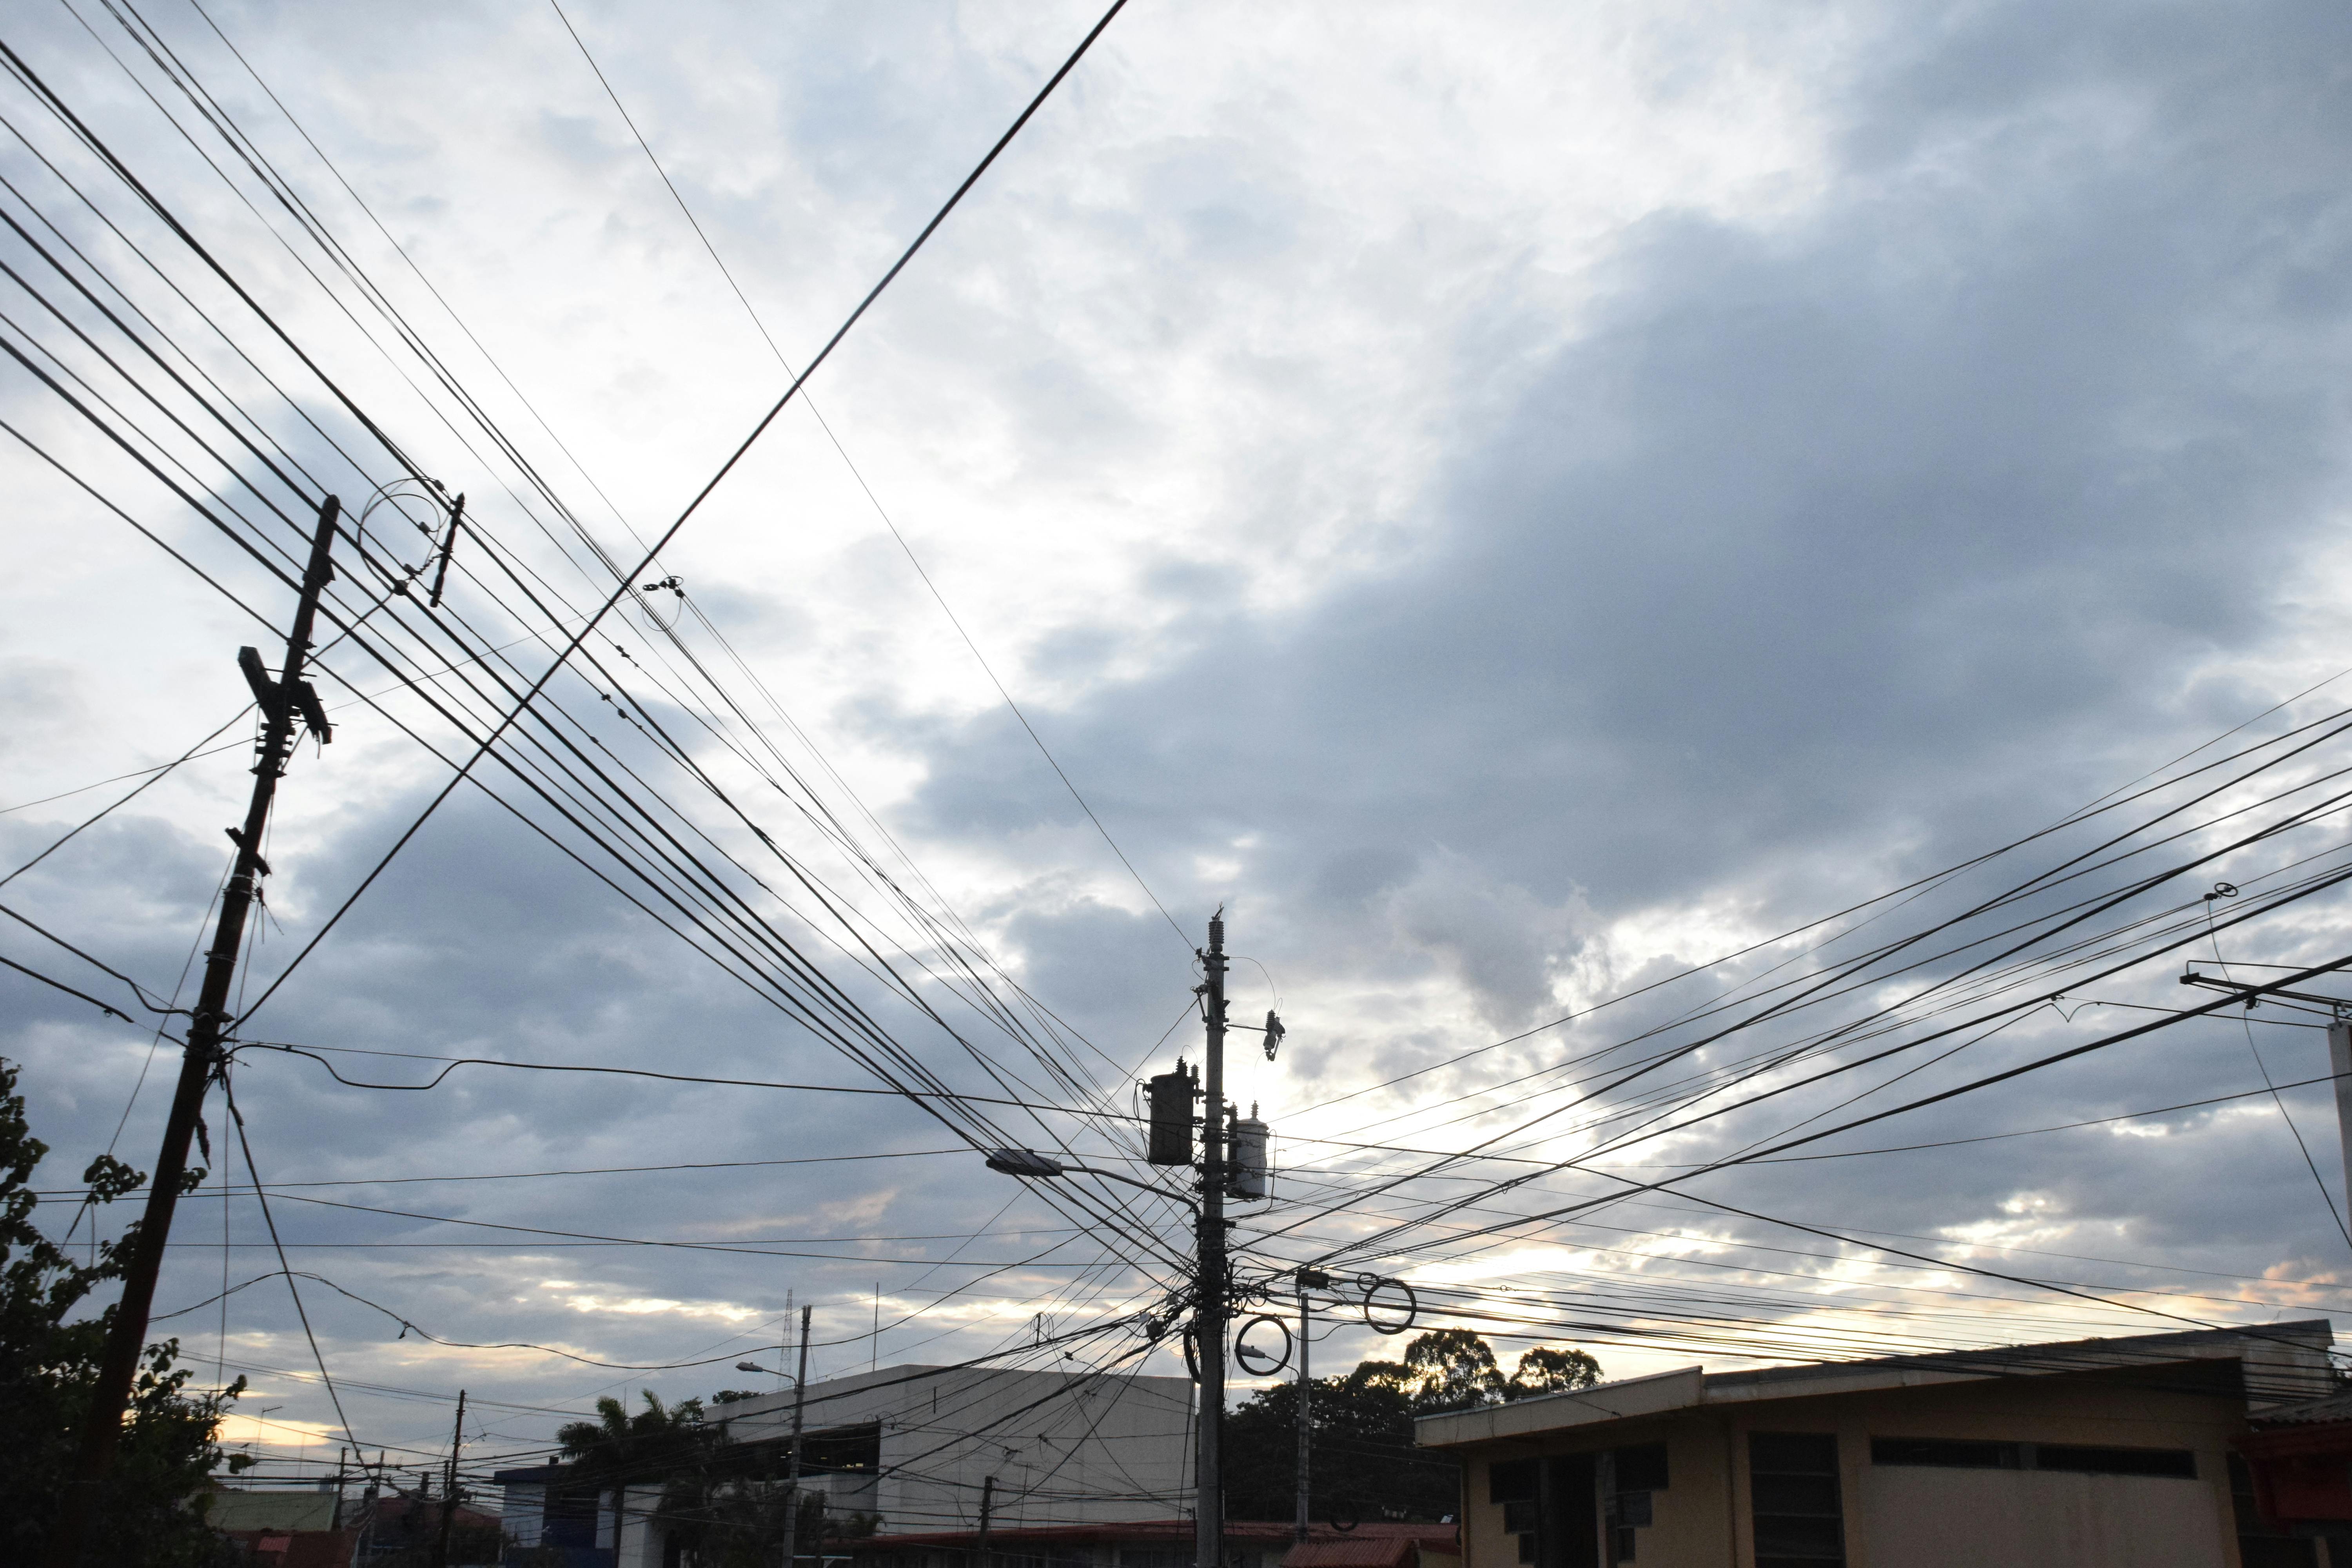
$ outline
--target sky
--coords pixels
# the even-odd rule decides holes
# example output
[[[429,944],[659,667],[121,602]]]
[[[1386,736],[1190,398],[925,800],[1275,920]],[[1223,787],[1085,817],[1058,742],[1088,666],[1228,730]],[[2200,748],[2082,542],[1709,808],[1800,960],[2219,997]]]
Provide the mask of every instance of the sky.
[[[1135,0],[651,566],[593,645],[610,669],[550,683],[707,841],[753,858],[755,819],[878,931],[904,932],[845,838],[1062,1021],[1098,1110],[1197,1054],[1192,965],[1222,907],[1238,1020],[1279,1005],[1290,1034],[1273,1063],[1237,1036],[1228,1093],[1272,1123],[1293,1206],[1245,1225],[1255,1237],[1357,1193],[1304,1232],[1254,1242],[1263,1262],[1377,1229],[1381,1205],[1511,1173],[1491,1163],[1381,1196],[1361,1173],[1411,1164],[1383,1148],[1567,1158],[1597,1135],[1574,1115],[1520,1128],[1562,1076],[1642,1030],[1674,1031],[1718,997],[1910,932],[2095,842],[2074,828],[1838,925],[1812,923],[2336,710],[2344,635],[2350,95],[2336,9],[2285,5],[1171,5]],[[1090,26],[1087,5],[194,5],[155,0],[135,14],[214,98],[584,527],[618,557],[674,521]],[[899,1097],[464,1067],[418,1093],[348,1088],[320,1059],[250,1050],[235,1090],[328,1366],[346,1384],[330,1408],[282,1279],[166,1321],[206,1379],[246,1370],[250,1443],[331,1458],[343,1430],[419,1462],[464,1387],[476,1452],[544,1452],[566,1411],[652,1387],[667,1398],[736,1386],[738,1358],[773,1366],[789,1302],[816,1307],[817,1374],[964,1357],[1152,1309],[1171,1277],[1119,1261]],[[1589,1291],[1619,1327],[1704,1302],[1754,1329],[1750,1354],[1809,1330],[1852,1353],[2352,1310],[2341,1161],[2316,1016],[2234,1009],[1876,1125],[1851,1151],[2159,1114],[2004,1141],[1746,1168],[1455,1257],[1355,1258],[1432,1286]],[[269,983],[400,840],[451,770],[394,719],[446,751],[447,727],[353,649],[323,654],[334,743],[304,746],[282,788],[242,1038],[376,1052],[874,1087],[557,847],[545,804],[486,763],[521,816],[470,786],[451,793],[278,991]],[[12,869],[221,725],[213,745],[9,883],[21,915],[164,996],[184,977],[243,808],[249,728],[233,650],[283,636],[286,594],[18,362],[0,364],[0,447],[21,566],[0,626],[0,848]],[[287,332],[284,341],[76,149],[20,81],[6,84],[8,212],[46,214],[181,334],[252,420],[327,474],[356,429],[290,342],[550,593],[585,608],[613,588],[101,4],[26,8],[5,37]],[[2116,917],[2218,927],[1904,1081],[1925,1093],[2119,1029],[2179,1004],[2182,955],[2315,965],[2347,952],[2347,910],[2326,889],[2239,930],[2220,925],[2344,839],[2331,807]],[[109,1147],[145,1168],[176,1053],[139,1026],[12,973],[0,1047],[50,1146],[45,1217]],[[808,891],[749,891],[929,1072],[987,1088],[984,1056],[890,999]],[[163,1312],[277,1267],[250,1195],[184,1203],[157,1305]],[[1789,1098],[1645,1142],[1613,1165],[1637,1183],[1828,1116],[1843,1089]],[[1589,1313],[1498,1340],[1589,1343],[1612,1375],[1738,1362],[1736,1338],[1706,1351],[1601,1333]],[[686,649],[776,747],[756,768],[691,716]],[[453,604],[487,643],[530,639],[460,545]],[[120,1005],[120,986],[35,932],[0,952]],[[1444,1222],[1485,1224],[1593,1190],[1548,1175]],[[624,721],[614,683],[635,683],[711,791]],[[178,297],[34,155],[72,173],[128,233],[152,237]],[[4,324],[90,368],[21,281]],[[439,1069],[395,1056],[327,1056],[347,1079],[419,1084]],[[1128,1157],[1105,1115],[1046,1119],[1097,1158]],[[1319,1369],[1395,1343],[1338,1313]],[[2137,1309],[1969,1275],[1956,1263],[2110,1291]],[[124,521],[180,549],[278,630],[254,620]],[[233,489],[257,464],[190,455],[189,471]],[[378,547],[408,563],[425,546],[384,509]],[[2282,765],[2299,782],[2343,765],[2324,744]]]

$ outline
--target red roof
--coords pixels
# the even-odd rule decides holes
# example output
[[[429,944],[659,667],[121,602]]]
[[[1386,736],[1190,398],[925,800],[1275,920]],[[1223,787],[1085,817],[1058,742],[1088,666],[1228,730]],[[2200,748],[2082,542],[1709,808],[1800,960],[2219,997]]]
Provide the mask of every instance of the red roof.
[[[1420,1551],[1425,1548],[1451,1549],[1454,1543],[1451,1527],[1437,1527],[1444,1531],[1442,1539],[1417,1538],[1402,1534],[1386,1534],[1365,1537],[1359,1532],[1337,1539],[1314,1539],[1294,1545],[1282,1560],[1281,1568],[1406,1568],[1417,1563]]]
[[[1458,1527],[1449,1523],[1368,1521],[1347,1532],[1325,1524],[1310,1525],[1308,1542],[1294,1548],[1284,1563],[1290,1564],[1300,1550],[1314,1550],[1325,1544],[1375,1548],[1379,1556],[1315,1559],[1329,1568],[1385,1568],[1408,1560],[1407,1547],[1416,1545],[1448,1552],[1457,1551]],[[992,1527],[990,1545],[1192,1541],[1194,1530],[1192,1520],[1181,1519],[1029,1527]],[[976,1530],[881,1534],[852,1542],[854,1550],[970,1547],[976,1543]],[[1286,1521],[1227,1521],[1224,1536],[1235,1543],[1272,1545],[1295,1540],[1295,1527]]]

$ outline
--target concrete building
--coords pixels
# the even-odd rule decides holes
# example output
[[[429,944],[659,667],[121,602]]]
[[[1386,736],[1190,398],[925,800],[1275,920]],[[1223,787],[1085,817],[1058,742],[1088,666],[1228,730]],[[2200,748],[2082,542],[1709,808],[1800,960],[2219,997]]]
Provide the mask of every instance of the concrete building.
[[[996,1529],[1166,1519],[1184,1506],[1191,1483],[1192,1384],[1189,1379],[906,1365],[810,1384],[804,1413],[803,1491],[823,1496],[828,1515],[873,1519],[877,1531],[895,1533],[976,1528],[984,1496]],[[663,1489],[656,1478],[621,1491],[583,1492],[561,1465],[499,1471],[505,1496],[504,1525],[520,1552],[541,1548],[571,1568],[664,1568],[672,1555],[652,1518]],[[772,1473],[782,1476],[794,1400],[787,1392],[718,1405],[709,1414],[730,1444],[762,1449]]]
[[[1696,1367],[1421,1420],[1418,1441],[1464,1460],[1464,1568],[2352,1568],[2328,1560],[2325,1542],[2295,1538],[2262,1518],[2238,1444],[2253,1435],[2250,1418],[2335,1393],[2328,1322],[2307,1322],[1714,1373]]]
[[[976,1526],[983,1489],[990,1490],[992,1520],[1000,1527],[1151,1520],[1173,1514],[1190,1485],[1192,1385],[1187,1378],[1102,1376],[1076,1373],[901,1366],[810,1384],[805,1412],[804,1466],[808,1485],[824,1493],[830,1512],[874,1515],[886,1533]],[[788,1392],[716,1407],[731,1441],[775,1443],[789,1438],[793,1397]]]

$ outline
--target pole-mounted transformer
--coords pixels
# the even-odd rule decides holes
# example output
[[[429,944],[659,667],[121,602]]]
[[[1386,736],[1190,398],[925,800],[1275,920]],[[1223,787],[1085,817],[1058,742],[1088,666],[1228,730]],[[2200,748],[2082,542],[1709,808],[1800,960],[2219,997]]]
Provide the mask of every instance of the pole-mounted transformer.
[[[1200,1093],[1196,1077],[1180,1058],[1175,1071],[1154,1076],[1147,1081],[1150,1117],[1147,1161],[1153,1165],[1189,1166],[1194,1163],[1193,1105]]]
[[[1270,1196],[1267,1124],[1257,1117],[1257,1108],[1254,1102],[1251,1117],[1234,1121],[1232,1127],[1229,1194],[1237,1199],[1261,1200]]]

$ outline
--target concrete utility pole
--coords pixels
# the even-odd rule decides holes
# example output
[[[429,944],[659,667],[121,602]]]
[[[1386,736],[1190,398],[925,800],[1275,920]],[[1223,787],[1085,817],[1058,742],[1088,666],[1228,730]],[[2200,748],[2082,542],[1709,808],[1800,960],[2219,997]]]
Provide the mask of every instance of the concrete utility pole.
[[[226,888],[195,1010],[189,1020],[181,1069],[142,1217],[127,1259],[122,1291],[84,1420],[73,1478],[66,1488],[47,1548],[47,1568],[79,1568],[88,1522],[112,1466],[150,1321],[153,1294],[205,1091],[224,1058],[220,1045],[230,1024],[229,999],[246,924],[269,867],[260,853],[277,786],[293,750],[298,721],[325,743],[332,734],[314,690],[304,675],[320,595],[334,575],[331,552],[340,512],[339,500],[331,495],[321,505],[278,679],[271,680],[257,649],[241,647],[237,658],[264,718],[248,809],[242,829],[227,830],[238,851]]]
[[[1199,1219],[1194,1336],[1199,1381],[1196,1461],[1196,1568],[1221,1568],[1223,1562],[1223,1504],[1221,1468],[1222,1424],[1225,1396],[1224,1319],[1226,1284],[1226,1241],[1223,1205],[1225,1185],[1223,1055],[1226,1024],[1224,929],[1221,908],[1209,922],[1208,947],[1199,954],[1203,969],[1205,1042],[1202,1203]]]
[[[984,1478],[982,1497],[981,1500],[975,1552],[976,1568],[987,1568],[989,1542],[996,1478],[992,1475]]]
[[[462,1388],[453,1427],[452,1449],[446,1467],[442,1507],[434,1557],[434,1568],[448,1568],[452,1531],[458,1494],[457,1473],[459,1454],[462,1444],[462,1426],[467,1394]]]
[[[1298,1321],[1297,1399],[1296,1403],[1297,1456],[1295,1538],[1302,1543],[1308,1539],[1310,1503],[1311,1408],[1312,1385],[1309,1366],[1309,1288],[1328,1288],[1329,1276],[1302,1268],[1296,1275]]]
[[[802,1470],[804,1405],[812,1307],[804,1306],[801,1309],[800,1337],[790,1445],[782,1543],[782,1568],[793,1568],[800,1503],[798,1489]]]

